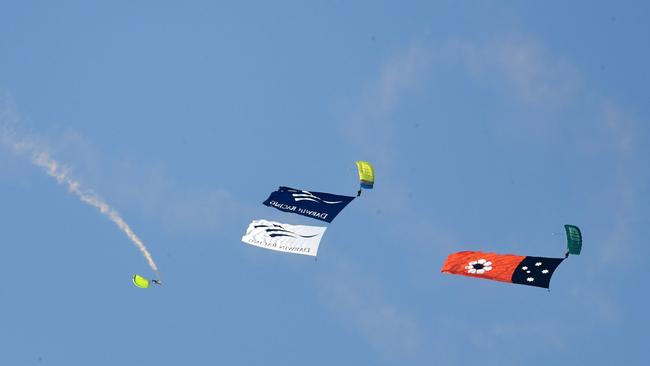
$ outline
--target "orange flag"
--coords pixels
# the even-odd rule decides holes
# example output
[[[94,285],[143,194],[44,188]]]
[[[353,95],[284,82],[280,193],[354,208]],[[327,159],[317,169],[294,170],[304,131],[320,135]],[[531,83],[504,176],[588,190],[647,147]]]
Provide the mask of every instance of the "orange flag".
[[[504,282],[515,283],[539,287],[548,288],[552,274],[564,258],[554,258],[523,256],[508,254],[487,253],[475,251],[464,251],[449,255],[443,266],[441,271],[447,273]]]

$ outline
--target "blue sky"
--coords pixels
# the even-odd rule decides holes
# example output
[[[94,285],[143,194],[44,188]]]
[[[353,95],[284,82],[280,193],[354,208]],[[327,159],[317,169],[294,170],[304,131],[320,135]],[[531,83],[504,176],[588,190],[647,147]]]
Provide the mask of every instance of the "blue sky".
[[[78,1],[4,1],[0,3],[0,86],[2,121],[65,164],[73,176],[116,208],[149,248],[161,270],[164,287],[143,291],[130,284],[133,272],[152,275],[140,253],[110,221],[72,195],[18,153],[0,148],[0,220],[3,224],[0,263],[0,364],[15,365],[450,365],[645,364],[648,325],[646,284],[649,228],[649,123],[650,6],[643,2],[614,3],[594,1],[554,2],[356,2],[249,2],[230,5],[212,2],[122,1],[101,4]],[[260,203],[279,185],[350,195],[358,190],[354,161],[361,159],[375,163],[377,186],[349,205],[328,228],[317,259],[262,250],[239,241],[252,218],[320,226],[310,219],[269,209]],[[570,258],[556,270],[550,291],[440,274],[440,268],[449,252],[479,250],[542,256],[562,256],[564,249],[563,224],[580,225],[586,240],[582,255]]]

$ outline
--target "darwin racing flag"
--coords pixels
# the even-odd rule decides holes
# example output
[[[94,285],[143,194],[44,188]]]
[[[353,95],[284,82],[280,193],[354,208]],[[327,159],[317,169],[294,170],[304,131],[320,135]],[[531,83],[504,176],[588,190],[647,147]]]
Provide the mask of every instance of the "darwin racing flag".
[[[314,192],[295,189],[281,186],[277,191],[272,192],[268,199],[262,203],[265,205],[286,212],[290,212],[320,220],[330,223],[346,205],[350,203],[355,197],[319,192]]]
[[[442,272],[472,277],[539,287],[545,288],[549,288],[550,280],[554,272],[564,258],[554,258],[496,254],[473,251],[464,251],[449,255],[442,268]]]
[[[246,233],[242,238],[242,242],[252,245],[273,250],[312,256],[316,256],[320,242],[327,227],[306,226],[300,225],[292,225],[264,220],[254,220],[248,227]]]

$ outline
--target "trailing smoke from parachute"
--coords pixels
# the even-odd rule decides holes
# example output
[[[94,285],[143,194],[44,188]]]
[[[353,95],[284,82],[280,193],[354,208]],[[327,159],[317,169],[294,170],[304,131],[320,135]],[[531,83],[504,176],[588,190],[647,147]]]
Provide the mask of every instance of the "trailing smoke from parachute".
[[[42,168],[49,175],[56,179],[59,184],[66,185],[69,191],[77,196],[82,201],[98,209],[101,213],[109,218],[136,246],[141,252],[147,261],[152,270],[156,273],[157,278],[159,278],[158,267],[142,241],[118,213],[98,196],[92,192],[81,190],[79,182],[70,177],[57,161],[53,160],[46,152],[40,152],[33,155],[32,162],[37,166]]]
[[[0,131],[0,141],[14,152],[18,154],[29,154],[31,162],[57,181],[61,185],[67,186],[69,192],[75,195],[83,202],[98,209],[102,215],[106,216],[110,220],[119,228],[140,251],[147,261],[148,265],[155,273],[158,280],[160,279],[158,268],[153,258],[142,241],[120,215],[119,213],[93,192],[82,188],[80,182],[73,178],[67,169],[54,159],[44,150],[40,148],[34,143],[28,140],[18,138],[13,130],[12,131],[8,125],[7,121],[2,121],[2,127]]]

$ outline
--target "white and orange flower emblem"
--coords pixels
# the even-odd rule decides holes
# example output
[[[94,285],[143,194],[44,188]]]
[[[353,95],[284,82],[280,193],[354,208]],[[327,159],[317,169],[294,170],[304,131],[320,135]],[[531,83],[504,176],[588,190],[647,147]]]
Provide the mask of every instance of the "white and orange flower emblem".
[[[492,262],[482,258],[475,261],[471,261],[465,268],[467,271],[467,273],[474,274],[484,274],[484,273],[493,269],[492,264]]]

